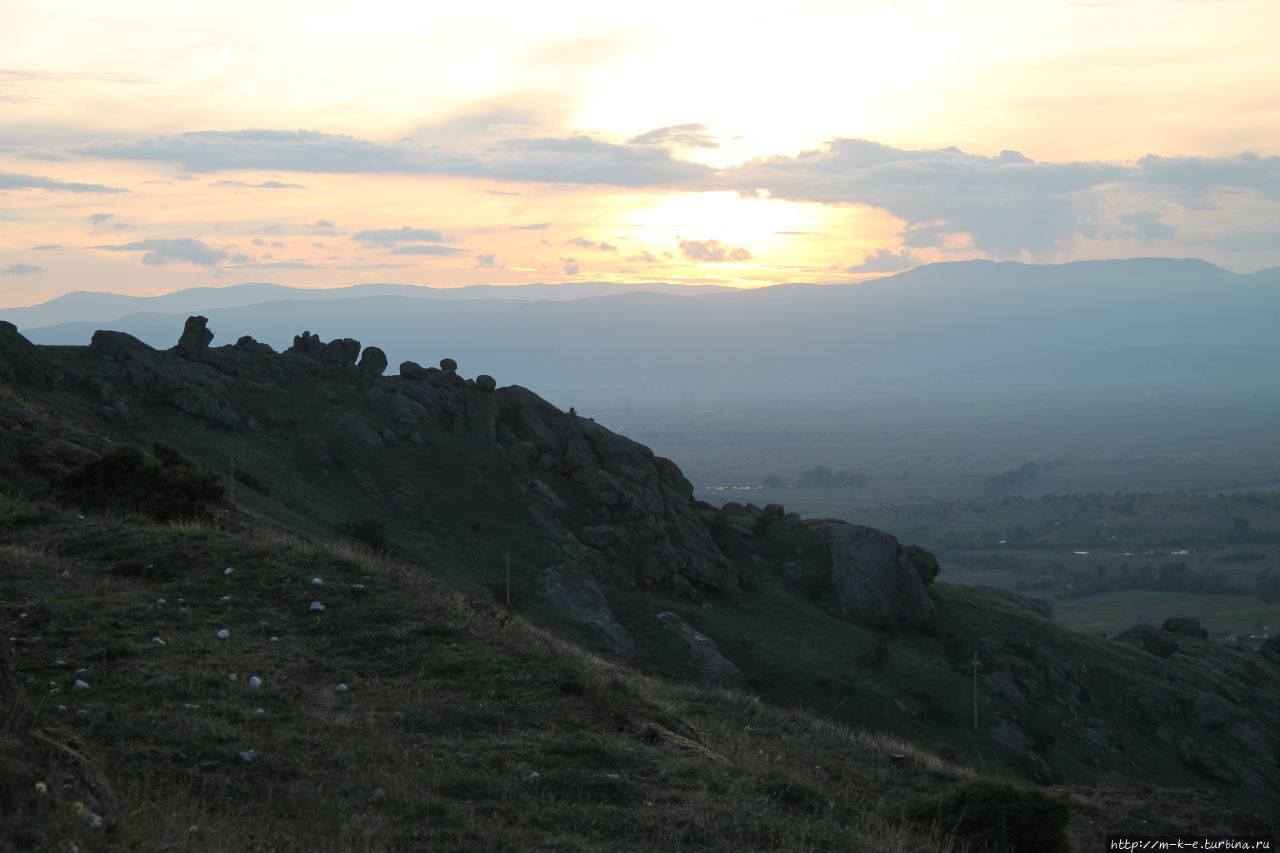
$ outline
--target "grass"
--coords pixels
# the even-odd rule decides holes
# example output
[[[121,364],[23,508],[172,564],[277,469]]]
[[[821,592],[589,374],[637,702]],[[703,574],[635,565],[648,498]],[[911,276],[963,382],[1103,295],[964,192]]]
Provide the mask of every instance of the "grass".
[[[91,847],[106,841],[125,849],[353,849],[557,847],[563,849],[942,849],[926,836],[885,822],[864,805],[934,790],[940,779],[963,780],[970,773],[900,742],[864,736],[807,715],[772,708],[743,693],[670,684],[619,668],[532,625],[454,591],[410,565],[339,548],[314,546],[240,514],[210,524],[166,524],[30,505],[11,497],[0,502],[5,611],[15,611],[14,630],[40,641],[20,646],[16,666],[41,720],[80,739],[113,779],[119,812],[101,829],[27,810],[4,821],[6,845],[69,837]],[[169,555],[165,571],[137,572],[131,567],[155,554]],[[890,751],[913,756],[905,767],[888,763]],[[84,691],[70,687],[73,676],[90,684]],[[326,603],[322,614],[308,609],[316,598]],[[35,512],[42,521],[18,523]]]

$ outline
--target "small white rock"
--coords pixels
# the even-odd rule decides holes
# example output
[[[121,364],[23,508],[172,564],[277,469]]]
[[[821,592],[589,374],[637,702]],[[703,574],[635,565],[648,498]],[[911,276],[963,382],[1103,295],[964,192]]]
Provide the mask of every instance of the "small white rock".
[[[310,611],[317,612],[321,612],[325,611],[325,605],[318,601],[313,601],[310,606]]]
[[[229,638],[230,634],[227,629],[222,629],[217,632],[217,637],[220,639],[225,639]]]
[[[270,643],[276,643],[280,642],[280,638],[277,636],[272,636],[269,640]]]
[[[532,782],[538,781],[541,778],[539,772],[534,771],[527,777],[527,781]]]
[[[231,599],[229,595],[225,595],[221,597],[220,601],[225,602],[230,602]]]
[[[64,570],[59,577],[62,579],[70,579],[71,575],[69,571]]]
[[[75,679],[73,686],[76,689],[88,689],[89,685],[81,679]]]
[[[325,582],[320,578],[316,577],[311,580],[311,584],[317,586],[322,586]]]
[[[229,681],[233,682],[237,682],[237,674],[233,672],[228,674]]]
[[[258,688],[262,686],[262,681],[259,677],[255,676],[251,676],[248,683],[250,687],[254,688]]]
[[[19,619],[24,619],[28,618],[28,614],[24,612],[20,612],[22,613],[19,613]]]
[[[57,659],[59,660],[55,660],[55,665],[58,666],[65,666],[66,662],[63,660]]]
[[[238,752],[241,760],[247,763],[251,763],[256,757],[255,752],[252,750]]]
[[[56,707],[59,712],[64,712],[67,710],[67,706],[60,704]]]
[[[265,710],[262,708],[257,708],[253,713],[256,715],[261,715],[265,714]]]
[[[229,575],[233,572],[232,568],[229,567],[224,570],[224,575]]]
[[[167,604],[167,603],[166,599],[162,598],[158,599],[157,600],[157,605],[163,605]]]
[[[200,705],[191,703],[185,703],[183,707],[187,710],[195,710],[199,709]]]
[[[164,640],[157,636],[158,637],[153,637],[152,642],[157,645],[161,646],[165,646],[166,644]]]
[[[340,683],[335,687],[335,691],[340,693],[344,693],[348,691],[348,686],[344,683]]]

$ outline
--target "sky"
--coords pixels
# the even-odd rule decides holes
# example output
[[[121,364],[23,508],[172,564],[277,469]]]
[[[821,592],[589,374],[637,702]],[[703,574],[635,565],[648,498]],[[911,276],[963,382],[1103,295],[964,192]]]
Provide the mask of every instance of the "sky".
[[[382,281],[444,286],[584,280],[736,285],[854,282],[933,262],[982,258],[1040,263],[1123,257],[1198,257],[1243,274],[1280,263],[1280,5],[1272,0],[859,0],[754,4],[652,0],[641,6],[577,2],[447,4],[308,2],[0,1],[0,307],[36,304],[77,289],[153,295],[188,287],[261,281],[320,288]]]

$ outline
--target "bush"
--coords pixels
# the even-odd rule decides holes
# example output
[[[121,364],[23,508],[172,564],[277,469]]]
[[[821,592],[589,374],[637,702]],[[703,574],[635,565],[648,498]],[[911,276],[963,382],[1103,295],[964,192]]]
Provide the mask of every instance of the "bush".
[[[922,832],[937,832],[975,850],[992,851],[1034,851],[1038,853],[1071,853],[1065,830],[1070,814],[1067,799],[1035,788],[1016,786],[1006,782],[979,779],[967,782],[938,794],[914,798],[891,809],[890,816]]]
[[[71,471],[54,483],[55,492],[86,507],[140,513],[161,521],[197,515],[212,506],[226,505],[220,474],[186,456],[172,446],[153,441],[151,455],[138,445],[124,445]]]

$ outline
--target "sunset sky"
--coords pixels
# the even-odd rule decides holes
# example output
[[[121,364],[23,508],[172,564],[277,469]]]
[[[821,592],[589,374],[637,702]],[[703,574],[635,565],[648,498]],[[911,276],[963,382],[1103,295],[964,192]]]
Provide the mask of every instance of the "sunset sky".
[[[936,261],[983,258],[1047,262],[1135,256],[1200,257],[1240,273],[1280,264],[1280,10],[1275,0],[924,0],[743,4],[687,2],[414,4],[379,2],[89,2],[0,0],[0,307],[33,304],[76,289],[153,295],[185,287],[263,281],[320,287],[380,281],[442,286],[592,280],[734,284],[849,281]]]

